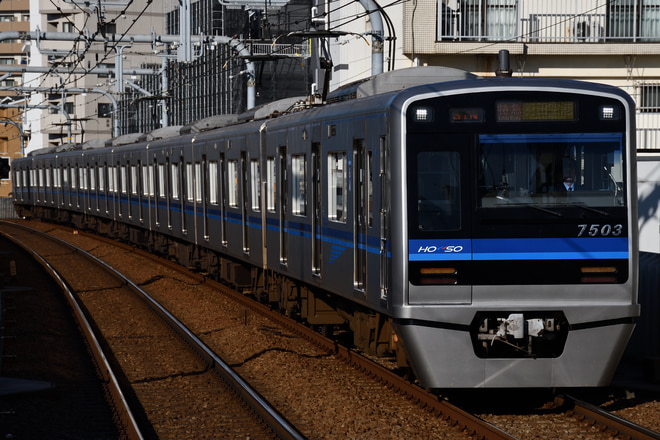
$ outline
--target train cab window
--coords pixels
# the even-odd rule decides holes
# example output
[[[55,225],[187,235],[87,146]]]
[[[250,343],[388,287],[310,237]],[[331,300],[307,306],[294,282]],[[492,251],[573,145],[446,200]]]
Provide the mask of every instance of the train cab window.
[[[306,164],[306,159],[305,155],[292,155],[292,211],[294,215],[302,216],[306,216],[306,193],[307,187]]]
[[[209,167],[209,203],[213,205],[218,205],[218,161],[210,161],[208,165]]]
[[[229,160],[227,164],[228,166],[228,198],[229,206],[234,208],[238,208],[239,198],[239,192],[238,184],[239,180],[238,169],[238,162],[235,160]]]
[[[266,200],[267,206],[267,210],[272,213],[276,212],[276,197],[277,195],[276,190],[277,180],[276,176],[275,157],[267,157],[267,168],[266,172],[267,174],[266,178],[268,183],[267,188]]]
[[[347,173],[346,152],[340,152],[338,153],[330,153],[328,156],[328,174],[329,178],[328,187],[328,217],[330,221],[342,222],[346,222],[346,205],[345,194],[347,182]]]
[[[417,207],[418,229],[422,231],[452,231],[460,229],[461,219],[460,157],[458,152],[444,151],[431,151],[427,152],[420,152],[417,156]]]
[[[618,133],[587,133],[571,134],[556,133],[552,134],[503,135],[479,135],[479,208],[551,207],[585,206],[594,208],[623,206],[625,193],[623,186],[624,172],[622,134]]]
[[[252,210],[257,212],[261,210],[261,179],[260,172],[259,163],[257,159],[250,159],[250,169],[251,183],[250,187],[251,197],[251,206]]]

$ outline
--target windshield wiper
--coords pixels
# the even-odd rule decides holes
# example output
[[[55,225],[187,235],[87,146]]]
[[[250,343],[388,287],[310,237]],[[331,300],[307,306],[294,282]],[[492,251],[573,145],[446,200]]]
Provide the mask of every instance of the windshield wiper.
[[[554,215],[558,217],[562,217],[563,215],[562,213],[558,212],[545,208],[542,207],[538,205],[530,204],[525,205],[527,206],[549,214]]]
[[[605,216],[609,216],[610,214],[604,211],[599,210],[591,207],[575,203],[569,203],[565,204],[562,204],[562,206],[578,207],[585,210]]]

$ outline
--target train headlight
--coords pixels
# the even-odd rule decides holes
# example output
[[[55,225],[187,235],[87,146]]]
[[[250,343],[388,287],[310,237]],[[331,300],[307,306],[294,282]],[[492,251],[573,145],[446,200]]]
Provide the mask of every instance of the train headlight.
[[[605,105],[600,107],[600,112],[599,116],[600,120],[616,120],[620,119],[620,110],[618,106],[609,105]]]
[[[414,109],[414,118],[415,122],[432,122],[433,118],[433,112],[431,108],[427,107],[417,107],[419,108]]]

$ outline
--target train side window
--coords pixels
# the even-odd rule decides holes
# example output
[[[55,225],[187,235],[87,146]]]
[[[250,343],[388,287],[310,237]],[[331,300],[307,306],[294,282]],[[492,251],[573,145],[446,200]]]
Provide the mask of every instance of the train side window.
[[[186,186],[186,200],[190,202],[194,201],[194,191],[193,180],[194,176],[193,171],[193,167],[192,163],[186,163],[186,171],[185,169],[186,174],[185,178]]]
[[[194,186],[195,191],[194,198],[197,203],[202,203],[202,187],[203,179],[201,175],[201,162],[195,162]]]
[[[146,197],[149,195],[149,189],[148,172],[147,165],[142,163],[141,168],[141,179],[142,191],[142,195]]]
[[[158,171],[158,191],[159,197],[163,198],[166,197],[166,187],[165,164],[161,163],[158,163],[157,167]]]
[[[121,167],[121,193],[123,194],[127,194],[128,190],[128,184],[127,186],[128,178],[127,167],[123,164]]]
[[[102,166],[98,166],[97,164],[98,182],[98,190],[104,192],[105,190],[105,175],[104,170],[106,169]]]
[[[239,178],[238,173],[238,164],[236,160],[229,160],[227,164],[228,166],[228,202],[230,207],[234,208],[238,208],[238,202],[239,198],[238,187]]]
[[[368,183],[367,181],[368,188],[367,186],[368,195],[367,193],[368,201],[368,226],[373,228],[373,193],[374,195],[373,186],[373,171],[372,160],[373,152],[368,150],[367,155],[367,175]]]
[[[329,153],[328,158],[328,216],[329,220],[337,222],[346,222],[346,203],[345,196],[347,180],[347,173],[346,152],[339,152],[337,153]]]
[[[79,179],[80,189],[87,190],[88,188],[88,176],[87,169],[84,167],[80,167],[78,168],[79,174]]]
[[[267,179],[268,183],[267,188],[267,210],[272,213],[276,212],[276,184],[277,180],[276,178],[275,157],[267,157]]]
[[[251,187],[250,189],[251,193],[251,210],[258,212],[261,210],[261,180],[259,162],[257,159],[250,159],[250,165]]]
[[[218,205],[218,188],[217,184],[218,180],[218,165],[217,161],[209,161],[209,203],[214,205]]]
[[[155,180],[154,173],[154,168],[153,164],[148,164],[147,168],[143,171],[148,171],[147,184],[148,192],[147,190],[149,196],[154,197],[155,193],[155,185],[154,178]]]
[[[132,164],[131,169],[131,193],[134,195],[138,195],[138,170],[136,166]]]
[[[178,163],[171,163],[171,191],[173,199],[178,200],[179,198],[179,170]]]
[[[111,194],[116,192],[116,168],[113,166],[109,166],[108,169],[108,190]]]
[[[305,155],[293,155],[292,158],[292,211],[294,215],[302,216],[306,216],[306,200],[307,184],[306,161]]]
[[[93,191],[97,189],[96,172],[96,168],[92,166],[92,167],[89,168],[90,180],[90,184],[89,189]]]

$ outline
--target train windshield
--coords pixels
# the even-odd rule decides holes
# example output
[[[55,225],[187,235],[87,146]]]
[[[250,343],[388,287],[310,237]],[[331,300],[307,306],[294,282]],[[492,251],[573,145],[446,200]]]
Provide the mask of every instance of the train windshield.
[[[550,134],[478,135],[478,208],[501,208],[527,206],[543,208],[571,205],[576,205],[591,208],[625,206],[623,148],[622,133],[572,133],[568,134]]]

